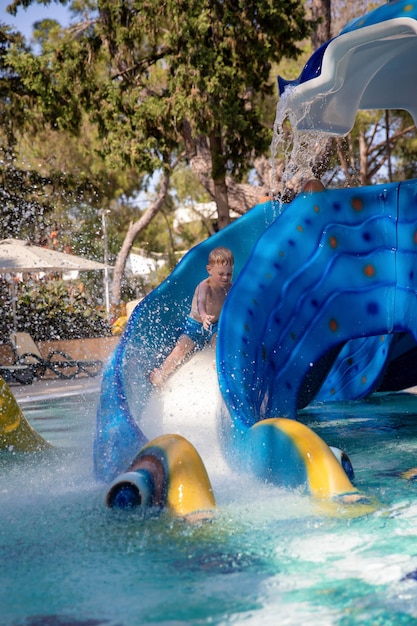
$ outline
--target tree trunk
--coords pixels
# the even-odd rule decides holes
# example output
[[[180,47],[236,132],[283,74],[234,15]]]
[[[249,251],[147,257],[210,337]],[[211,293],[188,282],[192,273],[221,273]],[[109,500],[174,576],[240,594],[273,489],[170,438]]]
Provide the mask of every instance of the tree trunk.
[[[270,190],[270,164],[268,156],[257,157],[254,164],[259,180],[259,187],[245,183],[238,183],[228,176],[224,180],[224,171],[222,182],[226,184],[227,191],[221,190],[219,194],[221,200],[225,198],[227,203],[227,215],[230,222],[230,209],[242,215],[259,202],[261,198],[267,195]],[[189,123],[185,120],[183,124],[183,135],[186,147],[187,156],[192,170],[202,186],[212,198],[216,201],[216,189],[211,175],[212,167],[212,157],[211,150],[205,137],[193,138]]]
[[[220,129],[218,126],[210,135],[209,139],[212,167],[212,177],[214,184],[214,199],[216,203],[218,216],[218,226],[219,230],[230,224],[230,218],[227,193],[226,176],[224,162],[223,148]]]
[[[371,184],[368,176],[368,147],[365,132],[360,128],[358,139],[359,145],[359,177],[361,186],[365,186]]]
[[[311,36],[313,50],[317,49],[331,38],[331,0],[312,0],[311,7],[312,20],[321,20],[316,29]]]
[[[386,156],[388,172],[388,178],[389,182],[393,182],[392,163],[392,158],[390,138],[390,114],[389,110],[385,110],[385,120],[386,142]]]
[[[138,221],[130,224],[121,248],[117,256],[114,268],[111,286],[111,304],[113,309],[119,306],[121,299],[121,285],[127,259],[137,235],[148,225],[161,208],[169,189],[170,173],[164,172],[161,179],[160,186],[157,198],[141,217]]]

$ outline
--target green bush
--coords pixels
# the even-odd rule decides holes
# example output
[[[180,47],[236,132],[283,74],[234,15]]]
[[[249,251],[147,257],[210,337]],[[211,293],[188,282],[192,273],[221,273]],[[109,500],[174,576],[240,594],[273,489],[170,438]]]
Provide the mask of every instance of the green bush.
[[[106,319],[106,313],[103,306],[87,292],[83,283],[79,281],[65,281],[61,279],[51,279],[38,281],[30,280],[16,285],[16,308],[17,330],[29,332],[36,341],[59,339],[75,339],[91,337],[107,336],[111,334],[111,328]],[[12,330],[13,322],[9,311],[8,320],[9,331]]]

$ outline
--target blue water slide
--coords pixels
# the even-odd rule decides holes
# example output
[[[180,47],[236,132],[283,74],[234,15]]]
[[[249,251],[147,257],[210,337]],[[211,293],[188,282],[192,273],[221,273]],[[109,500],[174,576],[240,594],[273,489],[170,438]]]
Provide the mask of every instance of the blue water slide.
[[[411,332],[400,332],[395,334],[363,338],[349,341],[344,347],[315,399],[319,401],[360,399],[375,390],[388,391],[396,391],[416,385],[417,344]],[[406,305],[409,294],[415,290],[415,250],[417,201],[416,196],[417,192],[415,180],[401,183],[398,201],[398,215],[397,272],[400,279],[399,293],[402,295],[398,302],[399,319],[403,319],[404,327],[416,329],[415,312]],[[411,318],[407,319],[411,312]]]
[[[99,480],[109,481],[126,469],[140,448],[148,441],[138,425],[144,408],[147,404],[152,387],[149,381],[149,373],[160,364],[175,344],[184,318],[189,312],[192,298],[196,285],[207,276],[206,268],[209,251],[217,246],[227,246],[233,251],[235,259],[234,278],[238,276],[259,236],[269,227],[279,214],[279,205],[271,201],[260,203],[232,224],[189,251],[165,281],[147,296],[135,309],[119,342],[103,374],[102,391],[98,408],[94,452],[95,473]]]
[[[333,365],[336,357],[348,341],[371,337],[373,346],[376,336],[408,332],[416,339],[416,284],[415,267],[417,244],[416,228],[417,220],[416,181],[361,188],[327,191],[307,196],[298,196],[284,213],[260,238],[225,303],[219,328],[218,361],[220,387],[235,428],[246,429],[262,419],[283,416],[295,418],[298,411],[313,399]],[[376,364],[371,374],[367,392],[374,390],[384,374],[391,348],[389,340],[386,348],[380,351],[380,359],[368,350],[369,371],[374,360]],[[359,370],[348,375],[363,376]]]
[[[225,405],[222,420],[226,441],[228,428],[244,432],[260,420],[278,417],[296,417],[299,410],[314,400],[356,399],[371,393],[381,385],[391,362],[415,350],[416,316],[417,183],[411,181],[356,189],[330,190],[312,194],[301,194],[279,215],[272,201],[260,204],[230,226],[191,250],[166,280],[137,306],[104,373],[95,440],[95,468],[98,479],[111,480],[126,468],[147,438],[138,425],[152,389],[149,372],[162,361],[174,345],[197,283],[205,277],[208,252],[216,245],[225,245],[232,249],[236,259],[234,284],[225,303],[219,323],[217,362],[219,381]],[[409,368],[410,384],[417,384],[415,368]]]
[[[280,482],[283,473],[287,485],[309,482],[311,493],[342,493],[351,487],[344,484],[344,473],[335,482],[334,456],[323,443],[304,431],[292,418],[313,400],[357,399],[378,389],[389,390],[417,384],[416,367],[417,343],[417,181],[410,181],[357,189],[331,190],[298,196],[281,215],[271,201],[259,205],[230,226],[190,251],[168,278],[136,308],[104,373],[95,440],[94,461],[97,478],[108,482],[126,469],[147,440],[139,425],[151,392],[149,372],[166,357],[177,339],[182,320],[188,312],[195,286],[206,276],[205,267],[209,250],[221,244],[231,248],[235,256],[235,283],[228,296],[220,318],[217,348],[217,371],[223,399],[218,416],[222,442],[229,459],[249,464],[258,476]],[[281,107],[291,113],[291,120],[297,130],[312,130],[332,134],[346,134],[352,127],[358,109],[406,109],[417,122],[417,82],[415,58],[417,50],[417,5],[407,0],[394,0],[349,23],[340,33],[315,52],[296,81],[279,80]],[[315,485],[316,471],[307,479],[306,469],[311,466],[312,450],[327,479]]]

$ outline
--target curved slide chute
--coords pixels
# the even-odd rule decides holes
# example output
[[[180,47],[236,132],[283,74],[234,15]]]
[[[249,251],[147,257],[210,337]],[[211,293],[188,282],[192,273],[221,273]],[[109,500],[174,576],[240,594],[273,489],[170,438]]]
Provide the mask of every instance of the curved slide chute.
[[[138,426],[142,413],[148,402],[152,389],[149,379],[150,372],[159,365],[175,344],[184,319],[190,309],[192,296],[197,284],[206,277],[207,258],[210,250],[217,246],[227,246],[233,251],[235,259],[234,278],[238,275],[258,238],[279,215],[279,206],[268,200],[256,206],[238,220],[189,251],[166,280],[153,291],[136,307],[118,344],[103,373],[102,391],[98,410],[94,451],[95,474],[98,479],[105,482],[112,480],[128,467],[140,448],[147,443],[147,437]]]
[[[368,14],[349,23],[340,33],[315,52],[305,66],[299,78],[293,81],[278,80],[282,106],[291,112],[291,120],[297,129],[319,131],[333,135],[344,135],[352,129],[357,111],[369,109],[403,109],[409,111],[417,124],[417,70],[415,62],[417,51],[417,4],[408,0],[397,0],[383,5]]]

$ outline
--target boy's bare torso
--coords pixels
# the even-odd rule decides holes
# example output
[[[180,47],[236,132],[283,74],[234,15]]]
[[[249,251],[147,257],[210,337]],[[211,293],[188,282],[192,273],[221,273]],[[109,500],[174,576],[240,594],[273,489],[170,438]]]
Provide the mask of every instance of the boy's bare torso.
[[[223,304],[230,287],[225,287],[213,286],[210,281],[210,278],[207,278],[198,285],[194,293],[191,309],[191,317],[197,321],[203,323],[199,310],[198,302],[200,297],[205,295],[205,307],[206,313],[212,317],[212,322],[214,323],[218,321]]]

